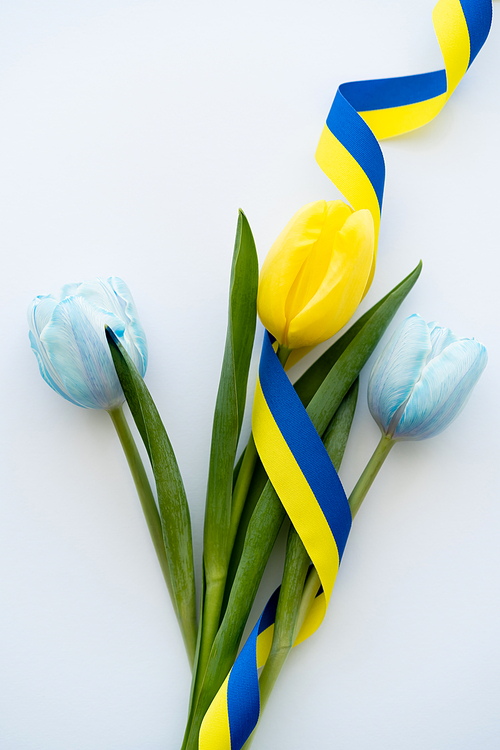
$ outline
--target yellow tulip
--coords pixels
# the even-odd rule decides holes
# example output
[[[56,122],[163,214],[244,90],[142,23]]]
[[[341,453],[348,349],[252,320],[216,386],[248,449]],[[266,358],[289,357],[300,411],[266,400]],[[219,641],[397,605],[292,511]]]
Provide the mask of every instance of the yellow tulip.
[[[372,215],[368,209],[354,211],[340,200],[327,202],[323,200],[307,204],[295,214],[271,248],[261,270],[258,294],[258,313],[263,324],[284,347],[291,349],[313,346],[331,337],[347,323],[354,313],[367,290],[374,257],[374,227]]]

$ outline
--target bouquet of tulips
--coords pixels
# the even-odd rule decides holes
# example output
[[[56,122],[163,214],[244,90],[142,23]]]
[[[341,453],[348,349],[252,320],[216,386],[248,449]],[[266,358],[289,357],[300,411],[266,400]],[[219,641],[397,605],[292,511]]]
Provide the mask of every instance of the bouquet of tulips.
[[[399,322],[375,363],[368,382],[368,405],[382,436],[348,498],[338,475],[355,413],[361,372],[420,275],[421,264],[348,327],[361,301],[368,294],[374,274],[386,168],[378,141],[422,126],[439,114],[488,37],[492,15],[491,0],[438,0],[432,18],[443,56],[445,69],[418,75],[341,84],[325,124],[316,155],[318,163],[351,205],[338,200],[311,202],[296,213],[273,244],[259,274],[255,242],[246,216],[239,213],[230,279],[227,332],[214,415],[206,496],[202,569],[196,578],[188,499],[168,433],[144,380],[147,364],[146,338],[128,287],[119,277],[64,286],[60,297],[37,296],[30,309],[30,339],[43,379],[61,396],[81,407],[108,411],[126,455],[185,644],[192,675],[191,695],[186,697],[186,729],[180,750],[238,750],[251,744],[257,723],[291,649],[313,634],[324,619],[353,520],[389,452],[400,441],[424,440],[445,430],[462,411],[487,362],[485,346],[413,315]],[[281,586],[273,592],[244,644],[243,635],[266,566],[283,524],[289,524]],[[251,435],[242,431],[257,314],[265,329],[257,383],[249,384],[253,397]],[[133,419],[152,470],[147,472],[131,433],[129,418]],[[312,362],[300,377],[294,378],[293,365],[307,354]],[[315,360],[311,350],[331,338],[334,342]]]
[[[368,387],[368,405],[381,430],[381,439],[349,498],[345,496],[338,474],[357,403],[359,374],[420,275],[421,264],[338,337],[292,386],[288,371],[304,355],[345,328],[368,291],[375,268],[375,233],[371,211],[353,210],[342,201],[317,201],[299,209],[270,249],[259,276],[255,243],[245,214],[239,213],[230,282],[227,334],[215,410],[206,497],[201,591],[196,591],[189,506],[172,444],[144,380],[147,364],[146,338],[127,284],[115,277],[64,286],[60,296],[37,296],[30,309],[30,339],[43,379],[61,396],[81,407],[108,411],[127,458],[184,641],[192,676],[191,697],[186,696],[187,723],[183,750],[248,747],[263,708],[292,647],[314,633],[324,616],[351,524],[385,458],[397,441],[426,439],[444,430],[461,412],[488,359],[483,345],[414,315],[399,323],[372,369]],[[281,526],[290,518],[282,585],[271,597],[249,638],[238,653],[254,599]],[[258,380],[249,386],[255,390],[251,436],[241,434],[257,314],[266,329]],[[155,480],[152,488],[122,406],[125,400],[143,443]],[[197,596],[202,604],[197,618]]]

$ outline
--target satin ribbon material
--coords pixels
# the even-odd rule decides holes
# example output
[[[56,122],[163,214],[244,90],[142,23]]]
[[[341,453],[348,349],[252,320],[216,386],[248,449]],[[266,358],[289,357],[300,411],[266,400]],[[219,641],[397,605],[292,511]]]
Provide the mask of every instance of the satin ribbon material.
[[[257,670],[267,659],[271,647],[275,616],[279,593],[278,588],[269,600],[262,614],[240,653],[233,667],[217,694],[204,718],[199,734],[199,748],[205,750],[231,750],[242,747],[258,721],[260,705]]]
[[[319,436],[277,357],[270,334],[265,332],[252,416],[253,436],[260,458],[275,489],[302,540],[321,581],[321,588],[303,623],[294,645],[303,641],[317,629],[324,618],[351,525],[351,515],[346,495],[337,473]],[[274,620],[279,593],[278,588],[267,604],[262,615],[248,639],[203,720],[199,738],[199,750],[240,750],[257,723],[260,709],[258,671],[266,662],[271,648]]]
[[[336,471],[316,430],[281,365],[271,343],[270,335],[266,334],[264,338],[252,417],[253,436],[259,455],[269,477],[308,553],[318,573],[323,589],[322,604],[324,617],[351,525],[351,514],[345,493]]]
[[[472,63],[487,38],[492,20],[492,0],[439,0],[433,11],[433,24],[444,59],[445,69],[411,76],[346,83],[339,86],[318,145],[316,159],[322,169],[356,210],[368,208],[372,213],[378,238],[385,178],[385,164],[378,140],[405,133],[426,124],[439,113]],[[304,640],[318,628],[324,618],[351,525],[351,514],[343,488],[321,440],[276,356],[270,336],[265,334],[252,417],[253,436],[260,458],[277,493],[304,544],[318,573],[322,587],[308,613],[294,645]],[[279,588],[271,598],[204,719],[199,738],[199,750],[240,750],[257,723],[259,716],[258,669],[265,664],[271,648],[274,619],[279,592]]]
[[[385,179],[385,164],[378,140],[402,134],[425,125],[440,112],[477,55],[488,35],[492,20],[492,0],[439,0],[433,11],[433,24],[444,60],[444,69],[428,73],[402,77],[344,83],[339,86],[320,139],[316,154],[318,164],[356,210],[368,208],[373,216],[377,243],[379,230]],[[375,267],[375,262],[366,288],[371,284]]]

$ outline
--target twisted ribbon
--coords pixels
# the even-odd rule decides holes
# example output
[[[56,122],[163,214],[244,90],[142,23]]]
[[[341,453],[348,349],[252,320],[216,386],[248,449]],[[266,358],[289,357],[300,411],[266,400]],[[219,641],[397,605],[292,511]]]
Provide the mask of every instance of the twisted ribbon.
[[[314,614],[307,617],[299,633],[297,642],[302,641],[318,627],[325,614],[351,526],[351,515],[347,499],[339,477],[323,444],[304,407],[289,380],[273,348],[270,335],[265,333],[254,400],[252,419],[253,436],[259,455],[273,486],[304,545],[318,573],[323,592],[315,603]]]
[[[368,208],[372,214],[378,239],[385,177],[385,164],[378,140],[408,132],[429,122],[440,112],[477,55],[488,35],[492,19],[492,0],[439,0],[433,11],[433,24],[444,60],[445,69],[411,76],[346,83],[339,86],[318,145],[316,156],[318,164],[356,210]],[[253,435],[260,458],[275,489],[316,568],[322,587],[305,619],[294,646],[314,632],[323,621],[351,524],[351,515],[342,485],[321,440],[276,356],[268,333],[265,333],[252,416]],[[270,650],[279,588],[271,598],[204,718],[199,737],[199,750],[240,750],[258,722],[260,708],[257,670],[266,663]]]
[[[427,124],[440,112],[477,55],[487,38],[492,20],[492,0],[439,0],[433,11],[433,23],[446,68],[434,72],[402,77],[344,83],[339,86],[319,142],[316,154],[318,164],[356,210],[368,208],[373,215],[377,245],[385,178],[385,163],[378,140],[402,134]],[[375,267],[374,262],[367,289],[371,283]]]
[[[252,424],[254,440],[262,462],[316,569],[321,582],[321,589],[306,617],[294,645],[303,641],[317,629],[324,618],[351,525],[351,513],[343,487],[323,443],[277,357],[270,334],[265,332],[253,409]],[[268,602],[260,618],[206,714],[201,727],[199,741],[200,750],[233,750],[241,748],[257,723],[260,709],[258,671],[266,662],[271,648],[274,620],[279,593],[279,587]]]

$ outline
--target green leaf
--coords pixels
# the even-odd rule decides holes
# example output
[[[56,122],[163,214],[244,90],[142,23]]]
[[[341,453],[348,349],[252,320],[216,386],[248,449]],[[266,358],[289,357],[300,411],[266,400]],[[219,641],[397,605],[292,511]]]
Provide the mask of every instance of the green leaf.
[[[227,335],[214,417],[207,493],[204,538],[204,561],[208,589],[212,579],[226,575],[228,558],[227,544],[230,521],[234,466],[237,447],[245,407],[248,373],[256,326],[256,305],[258,281],[258,261],[253,237],[246,216],[240,210],[238,220],[231,272]]]
[[[164,542],[169,566],[176,612],[191,662],[194,657],[196,642],[196,600],[190,515],[183,483],[176,459],[170,441],[155,405],[143,379],[126,351],[110,328],[106,328],[106,333],[116,371],[135,422],[143,440],[150,459],[155,480]]]
[[[204,681],[200,689],[198,704],[193,718],[192,733],[198,731],[204,714],[225,678],[236,656],[240,640],[267,562],[285,515],[282,505],[269,480],[261,494],[249,523],[240,560],[229,597],[225,614],[214,642]],[[341,339],[332,345],[334,363],[326,373],[326,366],[313,364],[313,375],[309,375],[317,389],[309,400],[307,411],[319,434],[323,436],[336,412],[403,301],[419,277],[422,267],[420,262],[413,272],[361,318]],[[301,396],[305,399],[309,396],[304,386]]]
[[[323,436],[323,442],[334,466],[338,473],[343,458],[350,432],[356,408],[359,390],[359,378],[356,378],[353,384],[349,389],[327,428]]]
[[[229,560],[232,493],[236,452],[245,408],[248,373],[256,326],[256,308],[258,281],[258,261],[253,237],[246,217],[240,209],[231,270],[227,335],[214,416],[205,515],[203,561],[206,586],[204,600],[202,631],[195,669],[193,694],[196,701],[197,688],[203,675],[212,644],[218,628]]]
[[[254,239],[247,219],[244,213],[240,210],[238,220],[231,274],[229,315],[228,328],[231,332],[238,414],[238,438],[241,430],[245,408],[249,367],[252,353],[256,326],[256,314],[259,268]]]

